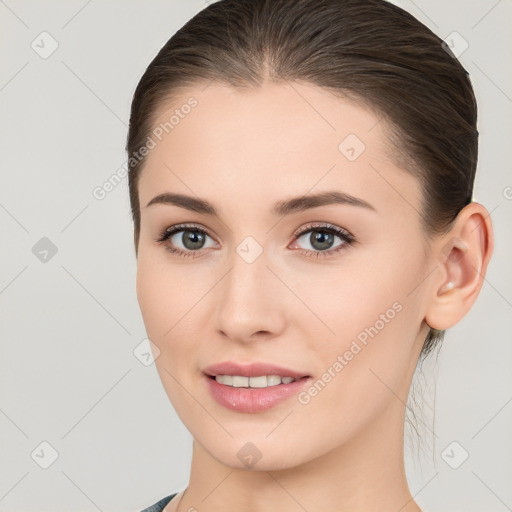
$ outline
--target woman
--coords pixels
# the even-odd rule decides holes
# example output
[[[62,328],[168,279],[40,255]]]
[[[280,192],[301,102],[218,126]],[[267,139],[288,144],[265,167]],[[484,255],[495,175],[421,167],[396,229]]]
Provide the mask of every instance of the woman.
[[[181,492],[168,495],[145,511],[283,510],[411,512],[421,510],[408,489],[403,458],[405,404],[417,363],[441,342],[445,330],[464,318],[479,294],[494,245],[488,210],[471,200],[477,159],[476,102],[467,72],[438,36],[405,11],[382,0],[220,0],[197,14],[165,44],[143,75],[134,94],[127,145],[130,169],[129,181],[137,260],[137,296],[162,383],[177,413],[194,438],[189,486]]]

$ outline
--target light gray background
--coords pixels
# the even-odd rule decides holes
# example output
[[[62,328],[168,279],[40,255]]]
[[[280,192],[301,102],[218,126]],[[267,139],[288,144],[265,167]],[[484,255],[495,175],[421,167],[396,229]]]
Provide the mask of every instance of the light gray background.
[[[156,53],[178,28],[206,5],[204,1],[55,1],[38,3],[20,0],[0,0],[0,44],[3,52],[0,73],[1,134],[0,243],[1,354],[0,359],[0,511],[136,511],[187,485],[192,441],[165,395],[154,365],[146,366],[132,353],[146,336],[135,293],[136,270],[126,179],[100,202],[91,194],[125,163],[124,149],[131,98],[139,78]],[[512,75],[510,66],[512,1],[405,0],[397,2],[444,38],[456,30],[470,45],[459,58],[471,75],[479,103],[480,157],[475,198],[490,210],[496,234],[496,248],[481,295],[470,315],[448,333],[438,364],[421,377],[430,390],[437,378],[435,406],[435,436],[428,432],[433,419],[427,392],[417,394],[425,412],[424,446],[429,448],[419,462],[410,453],[406,460],[411,491],[420,505],[433,512],[497,512],[512,510],[512,422],[511,263],[512,176],[510,171],[512,132]],[[40,43],[44,30],[60,45],[53,54],[44,60],[30,45]],[[43,236],[49,238],[59,251],[43,263],[31,250]],[[457,460],[466,449],[470,457],[457,469],[451,468],[441,454],[452,441],[458,442],[450,457]],[[48,442],[59,456],[46,470],[39,465],[51,462],[51,449],[41,442]]]

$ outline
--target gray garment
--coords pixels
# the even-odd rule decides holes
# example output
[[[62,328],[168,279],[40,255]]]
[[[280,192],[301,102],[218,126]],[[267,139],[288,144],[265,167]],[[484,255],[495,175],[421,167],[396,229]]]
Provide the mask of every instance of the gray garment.
[[[145,509],[140,512],[161,512],[165,507],[178,493],[174,493],[174,494],[168,496],[162,499],[156,503]]]

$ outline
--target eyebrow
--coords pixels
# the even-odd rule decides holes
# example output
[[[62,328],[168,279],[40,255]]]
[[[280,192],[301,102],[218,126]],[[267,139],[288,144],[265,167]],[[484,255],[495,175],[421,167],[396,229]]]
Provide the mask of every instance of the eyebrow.
[[[349,205],[377,211],[372,205],[361,199],[345,193],[337,191],[328,191],[311,195],[304,195],[277,202],[272,209],[272,213],[277,216],[284,216],[322,206],[337,204]],[[168,193],[163,193],[150,200],[146,207],[156,204],[169,204],[184,208],[188,210],[207,215],[219,217],[219,213],[215,207],[209,202],[203,199],[182,194]]]

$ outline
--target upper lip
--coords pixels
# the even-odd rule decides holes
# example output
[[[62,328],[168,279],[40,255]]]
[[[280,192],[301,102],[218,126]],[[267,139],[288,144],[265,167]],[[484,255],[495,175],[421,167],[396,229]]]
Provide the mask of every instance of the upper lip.
[[[204,373],[211,376],[223,375],[240,376],[253,377],[265,375],[277,375],[283,377],[290,377],[297,379],[307,376],[307,374],[282,367],[270,363],[260,362],[256,362],[244,365],[231,361],[226,361],[211,365],[203,369]]]

